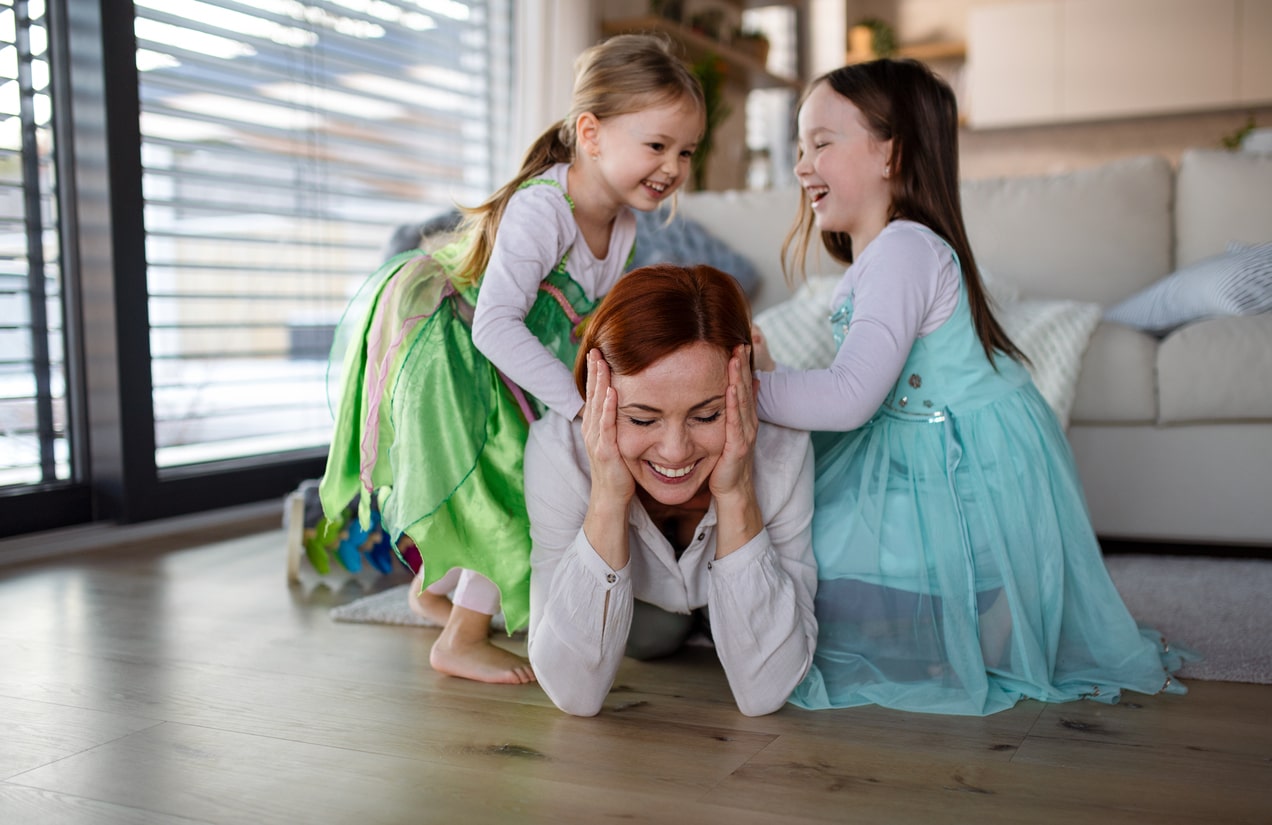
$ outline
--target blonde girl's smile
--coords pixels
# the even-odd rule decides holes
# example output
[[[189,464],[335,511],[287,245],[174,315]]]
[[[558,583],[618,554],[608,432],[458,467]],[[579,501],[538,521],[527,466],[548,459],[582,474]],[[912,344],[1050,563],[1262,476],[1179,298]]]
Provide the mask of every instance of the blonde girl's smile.
[[[600,172],[600,179],[615,201],[643,211],[652,210],[676,191],[688,177],[692,158],[704,128],[703,116],[695,101],[683,98],[600,121],[583,120],[581,132],[581,147]]]

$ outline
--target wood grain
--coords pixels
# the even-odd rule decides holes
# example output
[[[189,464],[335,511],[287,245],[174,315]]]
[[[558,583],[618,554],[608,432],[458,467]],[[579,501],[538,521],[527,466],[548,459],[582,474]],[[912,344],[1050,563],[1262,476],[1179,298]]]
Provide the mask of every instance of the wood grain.
[[[658,823],[884,822],[1069,823],[1267,822],[1272,814],[1272,686],[1194,682],[1187,696],[1127,696],[1121,705],[1023,703],[985,719],[906,713],[872,707],[815,712],[790,707],[754,720],[738,714],[713,651],[693,648],[661,662],[624,661],[601,715],[584,720],[559,713],[536,686],[488,686],[438,675],[427,666],[435,629],[332,623],[328,608],[360,594],[285,585],[282,531],[192,546],[128,548],[0,570],[0,823],[401,823],[410,822],[593,823],[612,820]],[[524,642],[502,641],[522,653]]]

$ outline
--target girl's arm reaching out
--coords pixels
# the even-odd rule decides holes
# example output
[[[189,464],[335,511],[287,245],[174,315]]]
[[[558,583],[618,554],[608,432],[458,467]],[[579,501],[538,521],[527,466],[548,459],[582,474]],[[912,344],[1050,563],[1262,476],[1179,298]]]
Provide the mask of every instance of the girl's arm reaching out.
[[[916,338],[933,330],[951,315],[958,298],[958,271],[951,256],[931,244],[942,243],[919,230],[889,233],[885,230],[863,253],[845,278],[855,278],[851,324],[831,366],[822,370],[761,372],[757,401],[760,419],[792,428],[828,431],[847,431],[861,426],[873,416],[897,381]]]

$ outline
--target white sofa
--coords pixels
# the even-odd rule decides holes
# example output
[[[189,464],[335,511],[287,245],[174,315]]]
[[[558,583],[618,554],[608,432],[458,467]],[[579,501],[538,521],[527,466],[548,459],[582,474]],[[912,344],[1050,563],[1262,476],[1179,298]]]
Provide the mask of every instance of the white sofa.
[[[1272,546],[1272,314],[1213,318],[1191,323],[1160,339],[1117,323],[1099,322],[1082,357],[1069,417],[1069,433],[1096,530],[1103,538],[1197,544]],[[1177,170],[1163,157],[1133,158],[1090,169],[1044,177],[969,181],[963,184],[964,213],[980,266],[1028,299],[1066,299],[1109,306],[1149,286],[1183,266],[1224,251],[1230,241],[1272,242],[1272,155],[1196,150],[1186,153]],[[763,192],[703,192],[681,195],[681,210],[754,262],[764,276],[754,304],[757,313],[791,297],[778,266],[778,252],[799,200],[793,188]],[[824,255],[808,262],[811,274],[834,274],[838,268]]]

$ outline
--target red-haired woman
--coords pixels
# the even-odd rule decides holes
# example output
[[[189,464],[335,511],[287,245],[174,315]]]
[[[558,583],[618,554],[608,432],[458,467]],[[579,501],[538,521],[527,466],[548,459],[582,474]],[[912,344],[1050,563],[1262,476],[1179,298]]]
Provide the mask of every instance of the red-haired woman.
[[[525,454],[526,494],[533,543],[529,656],[539,682],[560,709],[576,715],[599,712],[624,654],[646,659],[673,653],[705,620],[740,711],[749,716],[777,711],[809,669],[817,636],[813,607],[817,575],[809,537],[812,512],[812,454],[807,433],[759,423],[754,411],[749,308],[745,297],[731,277],[710,267],[656,266],[636,270],[618,282],[589,321],[574,374],[587,403],[576,421],[550,413],[532,426]]]

